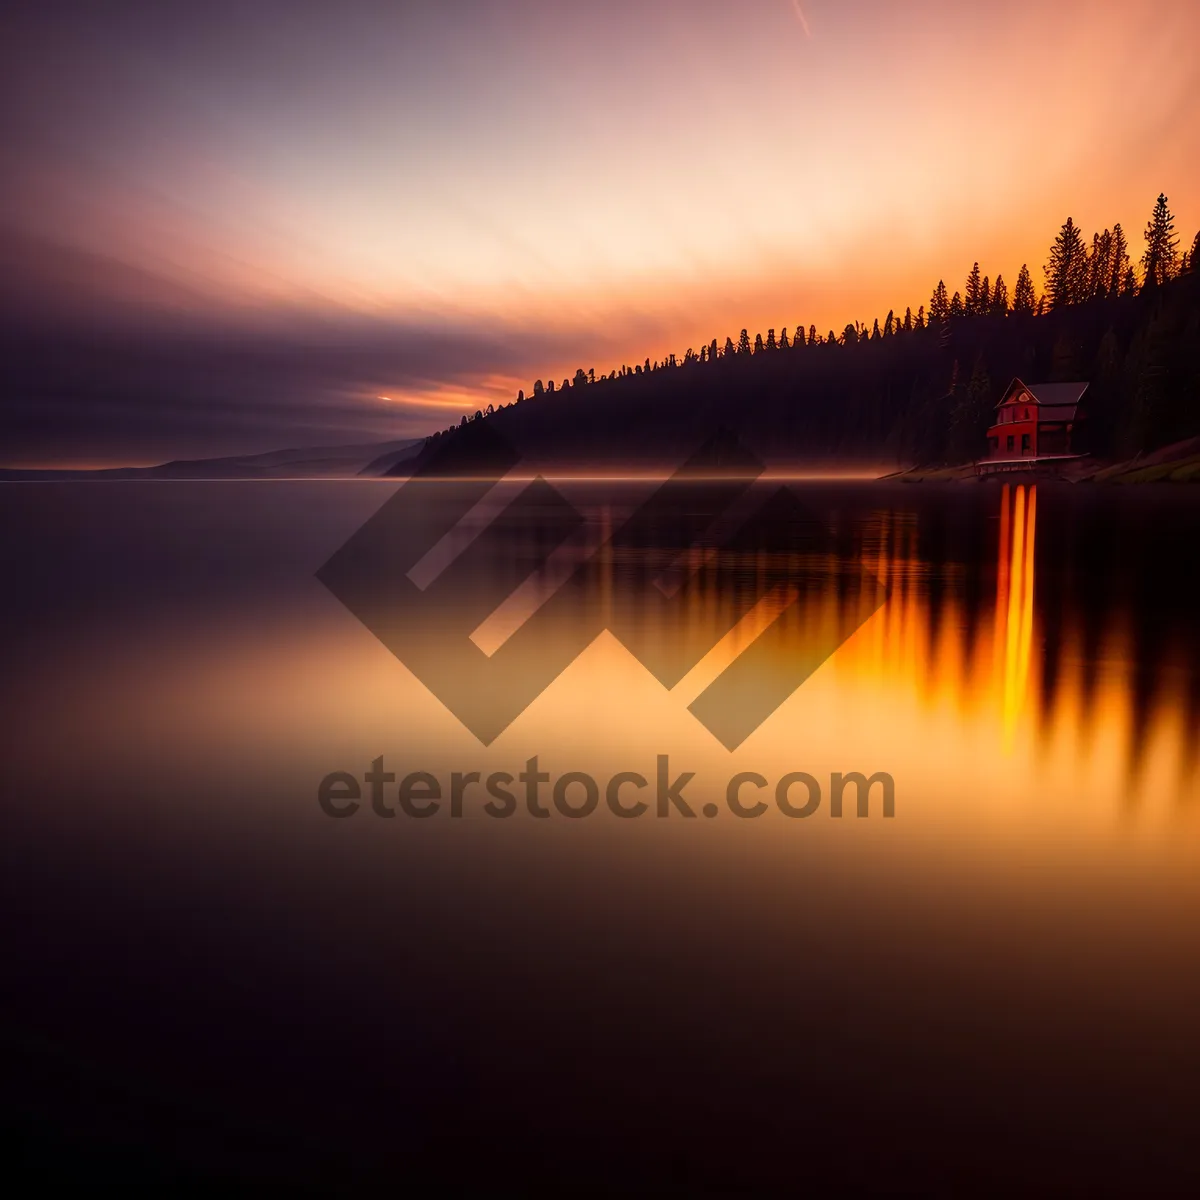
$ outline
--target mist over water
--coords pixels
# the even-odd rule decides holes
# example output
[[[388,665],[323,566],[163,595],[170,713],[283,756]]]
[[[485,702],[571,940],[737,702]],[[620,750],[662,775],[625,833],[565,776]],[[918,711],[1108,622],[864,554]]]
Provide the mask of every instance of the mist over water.
[[[1015,1181],[1035,1169],[1051,1184],[1134,1185],[1149,1169],[1197,1174],[1187,1139],[1200,1046],[1194,1016],[1200,996],[1200,646],[1192,600],[1200,507],[1180,490],[791,483],[806,512],[830,532],[830,553],[804,558],[788,520],[771,527],[780,540],[692,563],[682,605],[582,639],[581,653],[485,746],[317,579],[317,572],[394,491],[392,483],[342,482],[36,484],[0,487],[10,583],[3,593],[3,880],[5,1103],[34,1144],[150,1170],[251,1171],[264,1180],[352,1181],[435,1168],[449,1181],[478,1181],[499,1165],[562,1183],[585,1152],[598,1182],[787,1183],[827,1167],[849,1184],[886,1178]],[[586,819],[486,816],[482,788],[426,819],[375,815],[367,798],[351,819],[330,819],[318,806],[318,785],[332,771],[363,777],[377,757],[394,774],[519,773],[534,755],[545,773],[654,774],[664,754],[695,812],[711,801],[718,816],[618,819],[602,804]],[[780,661],[821,629],[853,632],[731,752],[688,707],[761,638],[779,637]],[[736,817],[725,792],[734,775],[783,776],[890,773],[896,813],[831,816],[828,792],[812,817]],[[565,619],[603,628],[623,579],[672,567],[665,553],[605,557]],[[646,496],[646,485],[556,482],[587,526],[610,531]],[[531,549],[501,541],[461,561],[463,606]],[[726,626],[734,631],[668,688],[642,662]],[[734,620],[803,559],[807,604]],[[845,623],[862,590],[845,586],[847,563],[879,582],[881,605]],[[713,1154],[703,1166],[674,1160],[670,1145],[709,1131]],[[137,1159],[146,1127],[160,1130],[153,1169]],[[481,635],[498,655],[521,614]]]

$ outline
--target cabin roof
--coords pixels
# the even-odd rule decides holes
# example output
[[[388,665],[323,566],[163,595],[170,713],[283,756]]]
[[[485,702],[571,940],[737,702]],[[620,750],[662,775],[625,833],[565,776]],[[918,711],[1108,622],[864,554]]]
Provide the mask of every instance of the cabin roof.
[[[1017,377],[1009,387],[996,407],[1001,408],[1019,390],[1027,391],[1038,408],[1037,419],[1039,423],[1069,421],[1075,420],[1079,403],[1088,389],[1089,383],[1081,381],[1074,382],[1026,384]]]

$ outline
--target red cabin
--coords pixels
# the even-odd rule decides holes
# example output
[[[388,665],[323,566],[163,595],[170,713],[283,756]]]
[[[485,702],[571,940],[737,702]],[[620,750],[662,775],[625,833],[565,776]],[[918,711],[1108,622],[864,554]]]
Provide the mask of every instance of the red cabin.
[[[1073,442],[1077,426],[1081,420],[1080,405],[1089,385],[1085,382],[1026,385],[1019,379],[1014,379],[996,408],[996,421],[988,431],[989,461],[996,463],[1073,456],[1079,452]]]

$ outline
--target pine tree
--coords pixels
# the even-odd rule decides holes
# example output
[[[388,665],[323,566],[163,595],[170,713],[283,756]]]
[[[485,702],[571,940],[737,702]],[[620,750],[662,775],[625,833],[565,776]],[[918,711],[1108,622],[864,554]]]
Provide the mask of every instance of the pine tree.
[[[1082,291],[1081,302],[1094,298],[1096,276],[1099,268],[1100,250],[1100,234],[1094,232],[1091,245],[1086,254],[1086,278]]]
[[[998,275],[992,295],[991,304],[991,311],[993,315],[1002,317],[1007,316],[1009,309],[1009,302],[1007,286],[1002,275]]]
[[[754,353],[757,354],[761,354],[764,349],[763,339],[761,334],[755,334]]]
[[[1125,394],[1132,399],[1126,406],[1121,441],[1123,450],[1129,452],[1146,450],[1162,442],[1169,423],[1168,365],[1173,338],[1166,312],[1160,303],[1146,325],[1134,335],[1126,360]]]
[[[1189,268],[1191,272],[1195,273],[1200,270],[1200,232],[1198,232],[1193,242],[1189,258]]]
[[[1094,235],[1092,253],[1089,263],[1089,283],[1088,292],[1089,298],[1102,299],[1108,297],[1112,271],[1113,235],[1107,227],[1102,234]]]
[[[545,388],[542,379],[537,379],[534,384],[533,389],[533,395],[536,399],[542,397],[545,393]]]
[[[751,346],[747,329],[743,328],[739,336],[738,347],[737,351],[739,355],[748,355],[751,351]]]
[[[856,344],[859,339],[858,330],[854,324],[847,324],[843,332],[842,339],[843,344],[848,345]]]
[[[723,352],[723,357],[728,358],[732,356],[735,352],[735,348],[731,338],[727,337]]]
[[[916,321],[916,328],[922,330],[926,327],[926,322],[925,309],[923,305],[920,305]]]
[[[1121,285],[1121,297],[1130,298],[1137,294],[1137,281],[1133,267],[1129,266],[1126,270]]]
[[[1055,239],[1045,268],[1046,280],[1046,294],[1052,308],[1059,308],[1080,302],[1085,298],[1086,288],[1087,256],[1086,248],[1078,228],[1069,217]]]
[[[990,276],[985,276],[981,285],[980,304],[980,314],[985,315],[990,312],[992,298]]]
[[[955,406],[951,416],[950,441],[950,452],[953,461],[960,462],[975,459],[982,449],[982,439],[990,415],[991,393],[991,383],[986,364],[981,354],[976,362],[965,394],[959,393],[961,397]]]
[[[1160,286],[1174,277],[1178,269],[1178,239],[1174,232],[1174,218],[1169,209],[1166,194],[1160,194],[1145,232],[1147,247],[1142,259],[1145,288]]]
[[[791,348],[790,345],[787,327],[783,327],[780,338],[779,347],[782,350],[787,350]]]
[[[929,314],[930,322],[943,322],[947,320],[950,314],[950,302],[945,282],[940,280],[932,296]]]
[[[882,336],[878,318],[874,319],[873,328],[870,339],[872,342],[876,342],[880,341]]]
[[[769,328],[766,343],[766,350],[773,351],[778,348],[776,341],[774,328]]]
[[[1015,315],[1028,316],[1033,315],[1037,303],[1032,279],[1027,264],[1023,264],[1020,270],[1015,288],[1013,300],[1013,311]]]
[[[949,314],[950,318],[955,319],[960,318],[965,315],[965,309],[962,295],[956,290],[951,300],[949,308]]]
[[[911,306],[907,306],[902,328],[904,333],[911,333],[914,327],[913,316]]]
[[[885,322],[883,332],[885,337],[892,337],[896,331],[895,328],[895,317],[894,310],[889,310]]]
[[[967,280],[964,304],[965,315],[972,316],[980,315],[983,311],[982,300],[982,285],[979,262],[975,262]]]
[[[1116,298],[1121,294],[1126,273],[1130,266],[1127,240],[1121,225],[1118,223],[1113,226],[1110,272],[1107,294],[1110,298]]]
[[[819,344],[819,336],[817,332],[815,324],[810,326],[808,340],[808,344],[811,345]]]

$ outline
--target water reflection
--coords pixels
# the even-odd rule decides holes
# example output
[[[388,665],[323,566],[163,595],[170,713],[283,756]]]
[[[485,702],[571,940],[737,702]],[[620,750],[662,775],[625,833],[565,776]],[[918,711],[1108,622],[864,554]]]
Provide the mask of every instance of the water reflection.
[[[887,606],[834,660],[833,668],[848,686],[880,685],[895,695],[914,694],[927,714],[946,704],[953,709],[959,739],[986,746],[987,763],[1008,771],[1025,758],[1032,764],[1114,762],[1125,799],[1135,804],[1153,794],[1178,800],[1197,796],[1197,721],[1200,714],[1200,673],[1189,560],[1181,560],[1180,547],[1196,535],[1196,515],[1186,506],[1164,524],[1156,511],[1120,508],[1120,498],[1052,495],[1049,522],[1039,518],[1039,487],[1007,485],[988,496],[992,509],[981,522],[933,507],[891,508],[870,514],[859,531],[858,550],[890,591]],[[1068,794],[1087,790],[1064,775],[1059,782]]]
[[[313,578],[316,570],[381,504],[378,485],[190,485],[155,490],[117,485],[7,492],[11,586],[0,597],[8,639],[0,695],[6,718],[0,924],[8,956],[0,1007],[24,1037],[25,1063],[13,1089],[54,1111],[64,1063],[87,1062],[104,1111],[177,1097],[206,1154],[217,1114],[254,1146],[261,1113],[283,1113],[287,1160],[333,1145],[338,1166],[381,1149],[451,1164],[467,1129],[485,1163],[502,1153],[538,1162],[559,1136],[586,1139],[627,1117],[626,1145],[675,1144],[662,1123],[721,1129],[736,1172],[787,1146],[785,1188],[813,1154],[853,1163],[838,1139],[862,1129],[882,1162],[958,1152],[996,1169],[1044,1159],[1047,1132],[1073,1113],[1109,1185],[1115,1145],[1133,1193],[1172,1121],[1181,1128],[1178,1162],[1191,1169],[1196,1035],[1200,839],[1195,838],[1200,661],[1192,561],[1200,535],[1200,506],[1185,492],[1047,487],[799,487],[808,525],[782,514],[744,545],[678,558],[678,534],[665,519],[638,546],[606,539],[641,500],[562,487],[603,544],[584,588],[557,616],[594,630],[571,662],[486,748]],[[390,771],[507,771],[537,754],[548,772],[653,769],[656,753],[696,776],[693,804],[720,799],[733,772],[889,770],[897,781],[896,819],[622,820],[376,820],[329,821],[315,803],[316,782],[331,769],[362,771],[382,753]],[[794,666],[811,640],[857,624],[866,574],[879,582],[884,602],[731,753],[688,709],[756,645]],[[522,549],[493,542],[501,581],[548,550],[534,538]],[[487,641],[496,656],[521,642],[520,611]],[[463,606],[491,611],[466,571]],[[549,575],[529,586],[532,599],[554,608]],[[444,1142],[427,1140],[449,1111],[459,1118]],[[620,1182],[643,1178],[635,1155]]]
[[[1196,794],[1197,642],[1189,564],[1178,552],[1200,534],[1200,519],[1187,497],[1106,493],[1023,484],[938,491],[799,488],[796,494],[693,483],[669,505],[563,487],[582,517],[581,529],[557,547],[529,524],[455,565],[455,587],[480,596],[517,561],[547,560],[471,636],[493,661],[525,662],[540,647],[561,642],[564,664],[578,657],[604,628],[726,747],[795,768],[797,735],[823,729],[821,750],[856,768],[877,752],[898,777],[906,773],[943,795],[964,782],[971,796],[1067,797],[1093,815],[1154,799],[1175,803]],[[596,707],[623,711],[638,733],[625,733],[626,746],[663,722],[661,710],[631,701],[629,673],[593,662],[590,676],[566,670],[548,689],[557,708],[580,708],[579,688]],[[525,741],[552,747],[557,734],[534,702],[508,726]],[[743,502],[753,516],[733,535],[715,539],[704,531],[715,515]],[[433,609],[427,645],[440,646],[457,604],[454,589]],[[934,747],[945,768],[941,779],[929,779],[929,753]],[[885,714],[881,725],[863,725],[865,710]],[[586,718],[599,740],[598,714]]]
[[[695,521],[660,519],[639,538],[609,539],[645,497],[555,483],[586,520],[578,552],[592,564],[571,596],[549,569],[512,593],[525,600],[464,629],[473,653],[520,662],[532,637],[550,627],[528,619],[531,611],[578,628],[561,672],[487,749],[313,579],[313,571],[380,503],[377,488],[195,488],[166,491],[152,509],[134,489],[23,492],[30,536],[12,547],[23,585],[6,596],[7,630],[16,631],[7,679],[14,744],[30,748],[8,764],[33,779],[43,767],[34,751],[69,741],[136,769],[140,745],[177,760],[251,761],[267,773],[302,746],[318,774],[389,750],[455,769],[472,757],[502,770],[534,753],[606,758],[596,768],[627,769],[631,754],[669,751],[723,779],[730,769],[887,769],[910,797],[908,816],[954,795],[1011,809],[1065,801],[1104,821],[1160,801],[1175,811],[1197,796],[1200,663],[1191,548],[1200,541],[1200,510],[1185,493],[1018,486],[946,489],[799,486],[803,519],[784,507],[739,544],[678,550]],[[693,706],[757,650],[759,668],[780,702],[731,755],[698,720]],[[529,545],[491,544],[503,578],[513,580],[514,560],[539,561],[554,548],[519,530]],[[41,532],[69,519],[79,535],[54,558],[43,554]],[[493,563],[486,556],[455,576],[473,604]],[[809,652],[850,634],[831,657]]]

